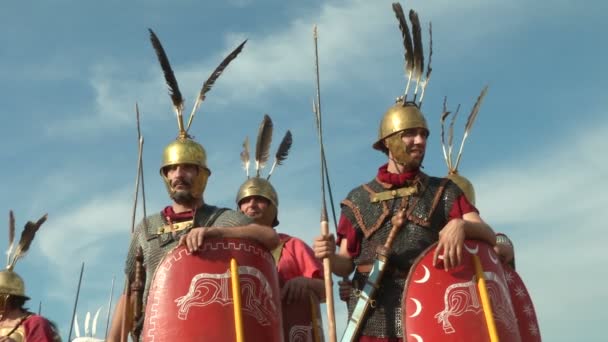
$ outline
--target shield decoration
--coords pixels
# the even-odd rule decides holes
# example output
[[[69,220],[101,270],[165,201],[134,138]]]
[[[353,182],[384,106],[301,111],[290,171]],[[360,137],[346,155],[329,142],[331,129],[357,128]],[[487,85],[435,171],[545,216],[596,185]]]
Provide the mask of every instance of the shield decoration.
[[[148,296],[144,326],[141,336],[143,341],[236,341],[236,333],[234,305],[231,281],[230,262],[233,257],[237,261],[240,285],[241,301],[242,330],[246,341],[283,341],[281,319],[280,293],[278,289],[278,277],[272,256],[266,249],[251,241],[240,239],[210,239],[205,241],[199,251],[190,254],[185,247],[178,247],[167,254],[159,265],[152,282]]]
[[[515,314],[517,319],[522,342],[541,342],[541,336],[535,310],[530,296],[522,279],[514,269],[507,265],[504,266],[506,280],[508,285]]]
[[[402,302],[402,314],[403,334],[405,341],[417,342],[430,341],[448,341],[491,342],[488,324],[493,324],[486,321],[484,307],[478,284],[474,263],[477,257],[480,262],[484,277],[491,308],[491,315],[496,335],[501,342],[521,342],[505,275],[499,259],[490,245],[476,240],[467,240],[464,245],[462,263],[461,265],[449,271],[445,271],[441,259],[437,266],[433,266],[433,255],[436,248],[436,243],[420,255],[411,267],[405,286]]]
[[[320,305],[316,296],[311,295],[309,301],[287,303],[286,301],[282,301],[283,320],[283,331],[286,342],[324,342],[324,335],[322,327],[322,320],[320,312]]]

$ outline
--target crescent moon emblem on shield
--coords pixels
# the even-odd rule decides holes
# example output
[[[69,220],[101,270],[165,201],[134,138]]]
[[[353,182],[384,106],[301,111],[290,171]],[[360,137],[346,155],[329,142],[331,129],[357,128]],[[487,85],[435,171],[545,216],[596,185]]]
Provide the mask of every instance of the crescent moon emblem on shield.
[[[492,249],[488,249],[488,253],[489,257],[494,264],[498,264],[498,260],[495,255],[495,254]]]
[[[414,280],[415,283],[423,283],[427,282],[430,277],[430,273],[429,269],[425,266],[423,265],[424,272],[425,272],[423,277],[422,278],[418,280]]]
[[[466,250],[470,253],[474,255],[478,253],[479,247],[479,245],[477,244],[475,244],[475,248],[469,248],[469,246],[465,243],[464,242],[464,246]]]
[[[415,317],[419,315],[422,309],[422,305],[421,305],[420,301],[414,298],[410,298],[415,304],[416,305],[416,309],[414,313],[411,313],[413,314],[409,316],[410,318]]]
[[[422,337],[416,334],[411,334],[409,335],[415,338],[417,342],[423,342],[423,341]]]

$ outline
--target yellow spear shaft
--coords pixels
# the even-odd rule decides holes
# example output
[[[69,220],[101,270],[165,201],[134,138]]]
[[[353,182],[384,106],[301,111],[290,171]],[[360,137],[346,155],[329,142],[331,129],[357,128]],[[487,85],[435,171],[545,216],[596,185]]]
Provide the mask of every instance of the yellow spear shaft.
[[[482,305],[491,342],[499,342],[499,338],[497,332],[492,310],[491,302],[488,294],[483,270],[480,259],[477,255],[472,255],[475,268],[477,279],[478,279],[477,284],[481,299]]]
[[[240,279],[239,281],[238,265],[236,259],[232,258],[230,264],[231,274],[231,278],[233,297],[234,319],[235,326],[236,340],[238,342],[244,342],[244,335],[242,317],[241,302]]]

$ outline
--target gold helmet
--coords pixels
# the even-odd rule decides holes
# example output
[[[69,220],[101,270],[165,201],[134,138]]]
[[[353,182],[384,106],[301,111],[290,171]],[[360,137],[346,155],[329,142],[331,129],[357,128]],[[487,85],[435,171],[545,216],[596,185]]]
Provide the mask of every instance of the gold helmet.
[[[475,205],[476,200],[475,191],[472,183],[465,177],[458,173],[458,168],[461,160],[464,144],[469,135],[478,114],[480,107],[487,92],[488,88],[486,85],[482,90],[477,100],[470,113],[465,126],[465,131],[462,138],[458,154],[455,163],[452,157],[454,136],[453,135],[453,127],[460,108],[460,106],[458,106],[452,118],[449,129],[447,146],[446,148],[445,133],[445,121],[451,113],[447,108],[447,99],[444,99],[443,110],[441,117],[441,140],[444,157],[448,168],[448,173],[447,178],[453,181],[463,192],[470,203]]]
[[[400,3],[393,3],[393,9],[398,20],[403,40],[405,51],[405,69],[407,80],[404,94],[396,99],[396,103],[387,110],[380,123],[378,138],[372,147],[387,154],[390,152],[394,160],[404,165],[411,162],[411,158],[407,153],[403,142],[399,133],[409,128],[424,128],[428,136],[429,130],[426,120],[420,109],[422,105],[425,90],[431,74],[430,60],[432,55],[432,31],[429,25],[429,32],[431,36],[430,42],[429,63],[424,74],[424,57],[420,22],[416,11],[410,10],[409,15],[411,23],[411,32]],[[413,98],[408,101],[408,97],[412,80],[415,84]]]
[[[29,299],[25,294],[25,285],[23,279],[15,272],[7,269],[0,272],[0,296],[5,295],[24,297],[24,298]]]
[[[271,168],[266,178],[263,178],[260,173],[268,161],[271,142],[272,138],[273,124],[271,118],[267,115],[265,115],[259,128],[256,144],[255,162],[256,166],[255,168],[256,174],[250,178],[249,173],[250,156],[249,155],[249,141],[248,136],[245,140],[241,154],[241,160],[246,171],[247,179],[240,187],[237,193],[236,199],[236,203],[239,208],[242,200],[251,196],[259,196],[268,200],[271,203],[269,216],[273,216],[273,226],[278,226],[278,208],[279,202],[277,193],[269,180],[276,166],[281,165],[287,157],[292,144],[292,135],[288,129],[275,154],[275,159]]]
[[[208,179],[211,173],[206,163],[206,152],[202,145],[193,140],[187,136],[180,136],[164,148],[162,159],[162,163],[160,169],[160,173],[165,183],[169,195],[173,197],[175,191],[172,186],[167,176],[166,167],[182,164],[189,164],[199,166],[199,172],[193,182],[190,192],[191,196],[198,199],[202,198]]]
[[[191,136],[188,134],[192,121],[197,110],[206,97],[206,93],[210,90],[216,81],[230,62],[236,58],[243,48],[246,40],[238,46],[225,58],[204,83],[191,112],[187,124],[184,128],[183,115],[182,114],[184,103],[177,81],[172,70],[167,56],[156,34],[150,29],[150,38],[162,68],[177,117],[178,127],[179,133],[177,139],[166,146],[163,152],[160,174],[164,181],[169,194],[172,198],[175,192],[167,176],[166,168],[170,166],[181,164],[191,164],[199,167],[199,172],[190,189],[190,195],[194,198],[198,199],[202,198],[208,179],[211,173],[207,165],[206,152],[202,145],[193,140]]]
[[[47,218],[46,214],[36,222],[28,221],[25,226],[18,243],[15,248],[14,242],[15,232],[15,222],[13,212],[9,211],[9,246],[6,253],[8,257],[7,265],[5,270],[0,271],[0,296],[3,302],[0,306],[0,310],[4,311],[4,305],[8,296],[16,296],[30,299],[25,293],[25,285],[23,279],[13,270],[16,264],[28,251],[37,231]]]

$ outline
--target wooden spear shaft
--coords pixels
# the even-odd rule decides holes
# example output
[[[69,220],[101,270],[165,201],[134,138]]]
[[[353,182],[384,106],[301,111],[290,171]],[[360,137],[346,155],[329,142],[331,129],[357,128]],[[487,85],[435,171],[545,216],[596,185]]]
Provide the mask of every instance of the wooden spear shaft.
[[[322,136],[320,94],[319,66],[318,59],[318,40],[317,27],[315,26],[313,30],[313,34],[315,57],[316,91],[316,101],[313,109],[316,116],[318,135],[320,147],[321,167],[321,191],[322,199],[321,220],[320,224],[321,230],[321,234],[325,236],[329,235],[329,231],[326,204],[325,195],[325,181],[324,156],[324,152]],[[337,341],[333,292],[331,264],[330,259],[327,257],[323,259],[325,292],[326,296],[326,303],[329,331],[328,330],[330,342]]]

